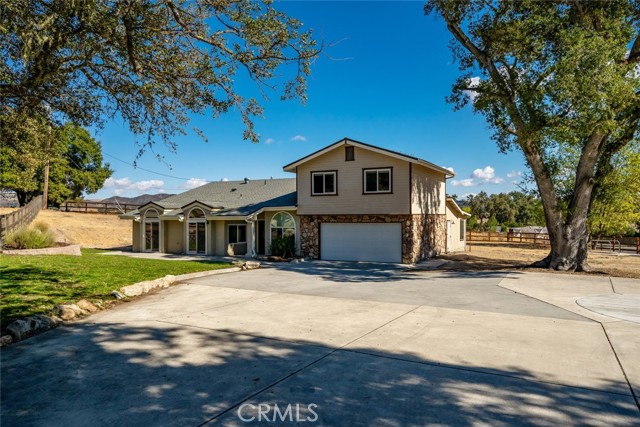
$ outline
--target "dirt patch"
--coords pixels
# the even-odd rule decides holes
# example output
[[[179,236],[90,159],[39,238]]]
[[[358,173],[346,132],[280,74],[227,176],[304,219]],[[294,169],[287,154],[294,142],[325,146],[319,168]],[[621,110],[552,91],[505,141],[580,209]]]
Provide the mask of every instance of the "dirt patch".
[[[57,241],[73,244],[79,244],[83,247],[98,248],[113,248],[130,246],[132,242],[132,222],[128,220],[120,220],[117,215],[93,214],[62,212],[51,210],[41,210],[34,222],[40,221],[46,223],[54,233]]]
[[[441,267],[442,270],[461,271],[504,270],[508,269],[515,270],[523,270],[540,271],[540,269],[529,268],[532,263],[545,257],[548,253],[548,249],[538,247],[528,244],[510,243],[503,242],[499,243],[474,243],[468,245],[469,249],[466,253],[458,253],[445,255],[440,258],[450,261]],[[616,255],[594,251],[589,254],[589,263],[594,270],[593,274],[604,274],[617,277],[640,278],[640,255]]]

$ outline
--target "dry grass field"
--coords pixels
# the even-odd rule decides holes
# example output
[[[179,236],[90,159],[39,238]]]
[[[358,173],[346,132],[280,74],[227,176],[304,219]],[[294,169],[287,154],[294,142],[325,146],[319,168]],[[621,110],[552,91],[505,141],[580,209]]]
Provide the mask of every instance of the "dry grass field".
[[[130,220],[120,220],[117,215],[93,214],[62,212],[51,210],[42,210],[33,222],[43,222],[49,225],[50,229],[55,233],[57,241],[75,244],[79,244],[83,247],[105,249],[132,245],[132,225]]]
[[[450,261],[441,268],[448,270],[461,271],[468,270],[493,270],[516,269],[529,269],[530,264],[543,258],[548,254],[548,249],[531,245],[515,243],[485,243],[475,242],[468,245],[469,249],[466,253],[451,254],[441,257]],[[589,263],[593,269],[595,274],[606,274],[618,277],[640,278],[640,255],[616,255],[597,251],[589,253]]]

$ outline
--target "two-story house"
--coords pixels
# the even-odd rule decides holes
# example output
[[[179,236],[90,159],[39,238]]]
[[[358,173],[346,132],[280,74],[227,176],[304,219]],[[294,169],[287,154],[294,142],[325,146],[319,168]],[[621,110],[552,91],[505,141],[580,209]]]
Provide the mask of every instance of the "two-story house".
[[[120,217],[133,221],[133,250],[193,254],[254,256],[268,254],[271,240],[283,235],[293,235],[300,255],[316,259],[393,262],[411,263],[446,252],[465,250],[465,221],[468,216],[452,200],[446,198],[446,179],[454,176],[451,171],[418,158],[345,138],[318,151],[284,166],[284,170],[295,174],[296,178],[214,182],[157,202],[152,202]]]

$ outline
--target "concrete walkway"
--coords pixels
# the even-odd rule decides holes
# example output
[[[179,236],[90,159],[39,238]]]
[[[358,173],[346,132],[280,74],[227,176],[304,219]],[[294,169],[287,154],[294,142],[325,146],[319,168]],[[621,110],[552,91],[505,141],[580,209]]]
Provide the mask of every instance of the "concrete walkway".
[[[640,294],[640,281],[595,276],[527,273],[445,273],[434,271],[409,271],[402,267],[377,264],[314,262],[199,278],[17,344],[2,350],[2,422],[12,426],[136,425],[234,426],[257,425],[358,426],[640,426],[640,412],[632,391],[640,393],[640,325],[593,312],[576,304],[577,299],[592,295]]]

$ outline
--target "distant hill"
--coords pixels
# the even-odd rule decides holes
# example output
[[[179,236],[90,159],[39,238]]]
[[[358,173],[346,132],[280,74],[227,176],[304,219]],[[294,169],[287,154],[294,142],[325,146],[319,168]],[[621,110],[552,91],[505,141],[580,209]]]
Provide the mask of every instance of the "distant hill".
[[[112,203],[126,204],[143,205],[149,202],[162,200],[169,197],[175,194],[169,194],[163,193],[161,194],[145,194],[138,196],[134,197],[130,197],[114,196],[101,200],[101,202]]]

